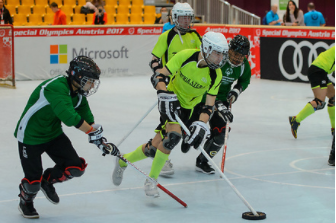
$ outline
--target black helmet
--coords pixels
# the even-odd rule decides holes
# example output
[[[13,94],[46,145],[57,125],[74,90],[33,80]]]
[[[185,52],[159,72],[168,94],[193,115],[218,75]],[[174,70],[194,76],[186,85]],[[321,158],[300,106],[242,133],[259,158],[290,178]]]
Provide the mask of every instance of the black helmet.
[[[249,55],[250,51],[250,43],[247,37],[241,35],[237,35],[230,41],[229,46],[229,61],[228,59],[229,64],[233,67],[237,67],[242,65],[244,61],[244,58]]]
[[[73,81],[77,83],[79,88],[78,92],[84,96],[87,97],[91,95],[97,91],[100,83],[99,78],[99,77],[101,73],[100,69],[92,59],[88,57],[84,56],[79,56],[75,58],[70,62],[69,70],[67,72],[71,81]],[[87,87],[86,84],[91,84]]]
[[[248,56],[250,52],[250,43],[247,37],[241,35],[237,35],[230,41],[229,45],[229,49],[231,49],[235,51],[236,52],[240,53],[240,54]]]

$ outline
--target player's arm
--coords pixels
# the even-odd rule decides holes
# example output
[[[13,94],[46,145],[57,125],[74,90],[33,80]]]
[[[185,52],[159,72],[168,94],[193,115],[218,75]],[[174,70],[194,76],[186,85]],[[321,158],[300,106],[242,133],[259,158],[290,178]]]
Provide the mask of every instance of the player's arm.
[[[227,97],[227,101],[230,101],[232,98],[232,103],[234,103],[237,99],[240,94],[247,88],[250,83],[251,75],[251,69],[247,59],[243,59],[245,60],[244,64],[244,69],[242,73],[238,79],[237,83],[228,93]],[[241,68],[242,70],[243,68],[243,67]]]
[[[206,97],[206,99],[204,107],[203,106],[202,111],[199,118],[199,121],[206,123],[208,122],[213,111],[213,107],[215,103],[216,97],[216,96],[211,95],[207,94]]]

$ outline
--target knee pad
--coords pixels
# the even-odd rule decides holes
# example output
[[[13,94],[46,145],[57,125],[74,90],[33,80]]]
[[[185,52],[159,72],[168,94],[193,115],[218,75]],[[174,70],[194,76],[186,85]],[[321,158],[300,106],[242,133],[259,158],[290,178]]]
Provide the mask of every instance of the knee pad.
[[[85,159],[80,157],[82,163],[81,166],[77,167],[79,166],[70,166],[66,168],[65,169],[64,174],[67,179],[72,179],[74,177],[79,177],[83,175],[88,164],[86,163]]]
[[[166,137],[163,141],[163,147],[168,150],[172,150],[179,142],[181,140],[182,136],[180,133],[174,131],[167,133],[167,139]]]
[[[331,98],[330,97],[328,103],[328,107],[332,107],[335,106],[335,96]]]
[[[157,150],[157,148],[152,145],[152,139],[150,139],[146,145],[145,144],[144,154],[148,157],[154,158]]]
[[[320,110],[321,110],[325,107],[326,103],[327,102],[324,102],[317,98],[316,99],[315,97],[313,101],[315,101],[317,105],[316,109],[313,105],[313,107],[315,111]]]

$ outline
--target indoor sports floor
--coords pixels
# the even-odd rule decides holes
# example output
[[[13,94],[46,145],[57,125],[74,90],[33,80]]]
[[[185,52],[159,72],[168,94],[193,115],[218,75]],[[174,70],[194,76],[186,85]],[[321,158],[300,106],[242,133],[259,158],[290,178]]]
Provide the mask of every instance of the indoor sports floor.
[[[302,122],[298,132],[298,139],[293,138],[288,120],[288,115],[296,115],[313,96],[309,84],[263,80],[252,78],[250,86],[239,98],[232,108],[234,119],[228,142],[225,174],[255,210],[265,212],[268,217],[262,222],[297,223],[335,223],[335,168],[327,165],[332,140],[329,117],[326,109],[317,112]],[[86,159],[88,166],[83,176],[55,186],[61,200],[58,205],[52,205],[40,191],[35,200],[35,206],[41,218],[35,222],[90,223],[125,222],[129,223],[144,222],[170,223],[174,222],[193,223],[200,222],[229,223],[248,222],[241,218],[242,213],[249,210],[229,186],[218,174],[206,175],[195,171],[195,160],[199,152],[193,149],[186,154],[182,153],[179,144],[170,156],[176,173],[171,177],[158,179],[161,184],[189,205],[185,208],[160,190],[160,198],[146,197],[143,190],[144,176],[131,167],[127,167],[122,184],[118,187],[112,184],[111,177],[116,158],[108,156],[103,157],[97,147],[88,143],[87,135],[74,128],[64,126],[64,130],[71,140],[79,155]],[[136,77],[122,77],[102,78],[100,87],[97,93],[89,98],[90,105],[95,117],[95,122],[103,125],[105,138],[117,145],[156,101],[156,93],[151,84],[149,75]],[[19,81],[16,89],[0,88],[1,118],[0,195],[0,223],[34,222],[34,220],[24,219],[18,210],[18,186],[23,175],[17,149],[17,142],[13,135],[16,124],[32,91],[42,81]],[[122,153],[130,152],[153,136],[159,119],[157,108],[153,110],[125,141],[119,147]],[[152,160],[147,159],[134,164],[145,172],[149,173]],[[52,161],[44,154],[42,163],[45,168],[53,166]],[[213,160],[220,166],[222,150]]]

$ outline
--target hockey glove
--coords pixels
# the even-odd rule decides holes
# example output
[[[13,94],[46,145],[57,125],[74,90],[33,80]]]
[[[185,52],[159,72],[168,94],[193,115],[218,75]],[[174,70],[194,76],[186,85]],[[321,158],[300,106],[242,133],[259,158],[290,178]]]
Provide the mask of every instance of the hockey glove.
[[[241,92],[238,88],[233,88],[233,89],[229,91],[227,96],[227,100],[229,103],[231,99],[233,104],[237,99]]]
[[[174,112],[177,111],[178,115],[180,115],[180,111],[181,107],[177,97],[175,93],[174,95],[174,92],[159,90],[157,91],[158,101],[158,108],[159,112],[168,116],[169,120],[174,121],[172,122],[177,122],[175,116]]]
[[[215,103],[215,105],[218,111],[222,117],[225,122],[231,122],[229,123],[233,122],[233,115],[229,109],[224,105],[222,101],[218,100]]]
[[[194,146],[195,149],[197,149],[200,145],[204,139],[206,139],[210,134],[210,130],[207,124],[201,121],[196,121],[192,123],[192,124],[189,128],[190,132],[190,136],[187,136],[185,140],[185,142],[189,144],[190,146]]]
[[[96,131],[88,133],[89,143],[93,143],[94,144],[102,151],[104,156],[107,154],[116,155],[120,152],[119,151],[117,147],[111,143],[108,143],[106,139],[106,138],[103,137],[103,129],[101,125],[97,124],[93,124],[92,127],[96,129]]]

